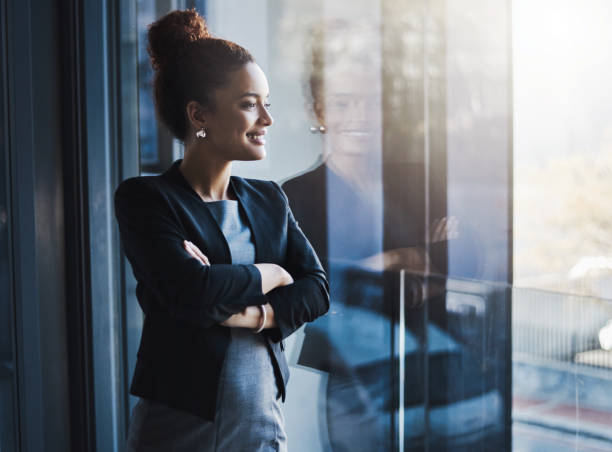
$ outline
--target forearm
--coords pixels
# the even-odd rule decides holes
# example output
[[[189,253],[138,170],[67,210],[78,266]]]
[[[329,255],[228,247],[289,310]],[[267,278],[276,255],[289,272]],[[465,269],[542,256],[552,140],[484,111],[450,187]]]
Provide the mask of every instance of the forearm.
[[[229,327],[233,327],[255,329],[259,327],[261,323],[262,315],[261,309],[257,306],[249,306],[242,312],[233,315],[220,324]],[[266,312],[266,320],[264,325],[264,329],[272,328],[277,326],[275,320],[274,311],[271,305],[268,303],[263,305]]]
[[[270,304],[266,303],[261,305],[252,305],[246,306],[243,310],[231,315],[219,324],[229,327],[237,327],[255,329],[260,329],[262,320],[264,323],[263,328],[271,328],[276,326],[274,311]],[[263,295],[277,287],[288,285],[293,283],[293,279],[288,272],[278,265],[269,263],[255,264],[254,265],[260,277],[261,283],[261,288]],[[204,267],[210,267],[209,259],[203,254],[199,248],[189,241],[185,240],[183,245],[188,254],[200,262]],[[265,313],[261,309],[262,305]]]
[[[262,264],[253,264],[259,271],[261,276],[262,292],[265,294],[278,287],[284,286],[293,283],[293,279],[286,270],[276,264],[264,263]],[[259,328],[262,317],[262,312],[259,306],[248,306],[243,311],[233,315],[221,323],[222,326],[255,329]],[[266,316],[264,329],[276,327],[274,310],[270,304],[267,303],[263,305],[266,312]]]
[[[329,309],[329,287],[321,269],[321,274],[317,272],[302,277],[295,280],[294,284],[273,290],[267,296],[268,301],[275,311],[275,319],[279,331],[271,338],[275,343],[287,337],[305,323],[313,321],[320,316],[326,313]]]

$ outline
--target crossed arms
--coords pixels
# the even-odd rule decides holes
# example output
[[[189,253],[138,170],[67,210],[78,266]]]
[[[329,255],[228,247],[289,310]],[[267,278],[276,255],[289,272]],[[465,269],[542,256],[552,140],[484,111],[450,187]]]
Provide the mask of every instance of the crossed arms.
[[[328,286],[324,272],[312,248],[297,225],[289,208],[286,197],[277,184],[262,182],[261,190],[268,190],[267,196],[283,196],[287,216],[286,241],[287,255],[283,267],[272,263],[242,264],[211,264],[203,253],[195,247],[185,247],[186,233],[174,208],[151,179],[139,177],[123,181],[115,192],[115,211],[126,256],[130,262],[139,285],[143,287],[139,294],[139,301],[145,312],[154,304],[178,319],[205,328],[220,324],[233,327],[254,327],[260,319],[257,306],[264,305],[270,318],[265,327],[272,329],[269,336],[277,342],[288,336],[303,324],[323,315],[329,308]]]

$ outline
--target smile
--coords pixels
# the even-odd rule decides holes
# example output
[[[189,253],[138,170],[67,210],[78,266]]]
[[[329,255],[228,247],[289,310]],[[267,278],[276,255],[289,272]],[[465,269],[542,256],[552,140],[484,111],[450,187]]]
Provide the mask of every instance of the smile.
[[[258,132],[246,133],[247,138],[253,143],[259,145],[264,145],[265,143],[264,134],[265,136],[265,131],[260,131]]]
[[[342,134],[342,135],[356,137],[368,137],[372,134],[368,131],[359,131],[350,129],[346,129],[338,131]]]

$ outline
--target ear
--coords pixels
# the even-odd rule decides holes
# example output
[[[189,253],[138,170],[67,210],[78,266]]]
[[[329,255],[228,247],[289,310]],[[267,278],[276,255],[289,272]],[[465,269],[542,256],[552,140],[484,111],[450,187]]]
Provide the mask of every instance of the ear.
[[[196,131],[206,126],[206,110],[201,104],[196,101],[189,101],[186,106],[186,113],[189,120]]]
[[[317,120],[319,124],[325,127],[327,127],[325,120],[325,107],[323,103],[323,102],[315,100],[312,105],[312,109]]]

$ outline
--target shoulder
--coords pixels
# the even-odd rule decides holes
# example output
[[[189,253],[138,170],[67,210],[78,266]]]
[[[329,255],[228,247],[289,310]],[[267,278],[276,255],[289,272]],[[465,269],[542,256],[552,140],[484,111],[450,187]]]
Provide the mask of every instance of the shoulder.
[[[301,216],[301,211],[306,215],[314,211],[326,210],[327,191],[326,172],[324,165],[321,165],[313,169],[284,181],[281,187],[288,198],[291,208]]]
[[[308,187],[319,187],[324,185],[326,173],[324,164],[321,164],[316,167],[294,176],[286,180],[282,184],[282,188],[286,191]]]
[[[245,192],[251,194],[257,194],[262,197],[272,200],[281,200],[285,203],[287,202],[287,198],[278,183],[272,180],[267,180],[247,178],[243,178],[238,176],[232,176],[236,187],[242,192]]]
[[[282,187],[290,202],[300,204],[319,202],[322,198],[326,197],[326,171],[325,166],[321,164],[315,168],[295,176],[284,181]]]
[[[160,176],[138,176],[126,179],[119,184],[115,190],[114,197],[116,204],[125,201],[131,200],[135,202],[144,200],[142,199],[153,200],[163,198],[161,185],[165,183]]]

